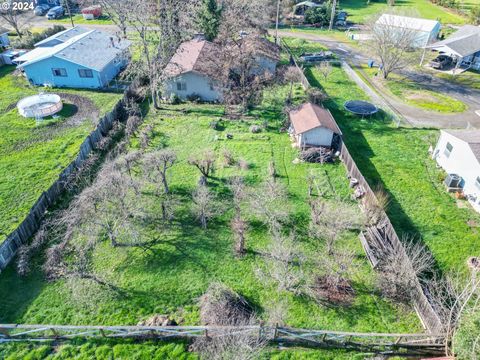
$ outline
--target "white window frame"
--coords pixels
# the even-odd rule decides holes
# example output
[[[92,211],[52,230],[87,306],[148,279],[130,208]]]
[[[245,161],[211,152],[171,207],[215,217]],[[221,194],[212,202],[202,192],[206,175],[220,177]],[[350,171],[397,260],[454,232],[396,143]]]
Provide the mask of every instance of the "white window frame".
[[[68,76],[67,72],[65,68],[52,68],[52,73],[54,77],[68,77]],[[58,75],[57,73],[58,71]]]
[[[177,81],[176,83],[176,87],[177,91],[187,91],[187,83],[184,81]]]
[[[78,73],[80,78],[93,78],[93,70],[89,69],[78,69]],[[88,76],[87,77],[86,72],[89,72],[90,76]]]

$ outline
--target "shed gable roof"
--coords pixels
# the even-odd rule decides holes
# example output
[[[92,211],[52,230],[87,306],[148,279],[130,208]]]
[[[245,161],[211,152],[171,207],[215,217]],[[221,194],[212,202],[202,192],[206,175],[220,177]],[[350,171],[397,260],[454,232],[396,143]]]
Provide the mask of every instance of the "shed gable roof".
[[[412,29],[412,30],[426,32],[431,32],[440,24],[438,21],[419,18],[410,17],[388,14],[382,14],[378,20],[377,20],[376,24],[381,25],[397,27]]]
[[[326,109],[309,102],[303,104],[299,107],[289,112],[289,118],[296,134],[301,134],[316,128],[324,127],[336,133],[341,135],[342,133],[330,112]]]

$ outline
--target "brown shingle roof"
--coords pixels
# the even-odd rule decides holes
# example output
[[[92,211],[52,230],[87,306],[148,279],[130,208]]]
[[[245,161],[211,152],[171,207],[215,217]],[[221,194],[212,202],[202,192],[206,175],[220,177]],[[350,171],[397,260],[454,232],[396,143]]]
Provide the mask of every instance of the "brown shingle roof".
[[[256,55],[264,56],[272,59],[276,61],[280,61],[280,48],[275,44],[267,39],[256,36],[254,37],[251,36],[244,39],[244,44],[249,51]]]
[[[341,135],[342,133],[337,124],[330,111],[312,103],[305,103],[296,109],[290,111],[289,116],[291,122],[295,132],[295,134],[300,134],[319,127],[324,127],[329,129],[336,133]]]
[[[444,130],[444,131],[457,138],[467,143],[470,147],[473,153],[480,163],[480,130]]]
[[[216,64],[220,56],[219,55],[220,50],[217,45],[206,40],[194,39],[193,40],[187,41],[181,44],[165,69],[165,73],[170,77],[174,77],[185,73],[193,71],[213,77],[218,73]]]

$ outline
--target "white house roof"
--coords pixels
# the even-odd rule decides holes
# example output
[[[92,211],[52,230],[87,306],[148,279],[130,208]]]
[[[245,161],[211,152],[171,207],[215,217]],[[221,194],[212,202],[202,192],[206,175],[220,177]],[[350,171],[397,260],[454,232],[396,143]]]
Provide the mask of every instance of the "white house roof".
[[[79,35],[89,32],[90,30],[86,28],[79,26],[77,26],[60,32],[53,35],[35,44],[34,46],[37,47],[47,43],[53,40],[57,40],[58,42],[63,43]]]
[[[437,20],[432,20],[417,18],[403,16],[388,14],[382,14],[378,20],[377,20],[376,24],[394,27],[406,28],[411,29],[416,31],[427,32],[431,32],[440,24]]]
[[[18,66],[24,67],[50,57],[56,57],[89,68],[100,71],[122,52],[130,46],[131,42],[127,40],[116,41],[108,35],[98,30],[92,30],[76,36],[63,43],[51,47],[43,48],[37,48],[15,60],[18,62],[27,61]]]
[[[316,3],[315,3],[311,1],[304,1],[299,3],[294,6],[296,8],[301,6],[312,7],[317,7],[321,5]]]
[[[480,27],[472,25],[463,26],[453,34],[446,39],[435,43],[428,47],[439,50],[450,50],[450,52],[457,55],[461,57],[465,57],[473,54],[480,51]]]
[[[480,130],[442,130],[445,132],[468,144],[476,158],[480,163]]]

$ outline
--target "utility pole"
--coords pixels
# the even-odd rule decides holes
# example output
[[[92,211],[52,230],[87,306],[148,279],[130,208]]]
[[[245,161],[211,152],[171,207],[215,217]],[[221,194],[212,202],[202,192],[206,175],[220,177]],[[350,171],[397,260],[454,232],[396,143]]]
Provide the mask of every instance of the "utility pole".
[[[275,37],[275,42],[278,46],[279,45],[278,36],[279,21],[280,13],[280,9],[281,1],[283,0],[277,0],[277,5],[276,20]]]
[[[65,7],[67,8],[67,12],[71,22],[72,27],[75,27],[72,15],[70,8],[69,0],[64,0]]]
[[[332,31],[333,29],[335,17],[337,4],[337,0],[333,0],[332,3],[332,8],[330,21],[329,26],[329,31]]]

